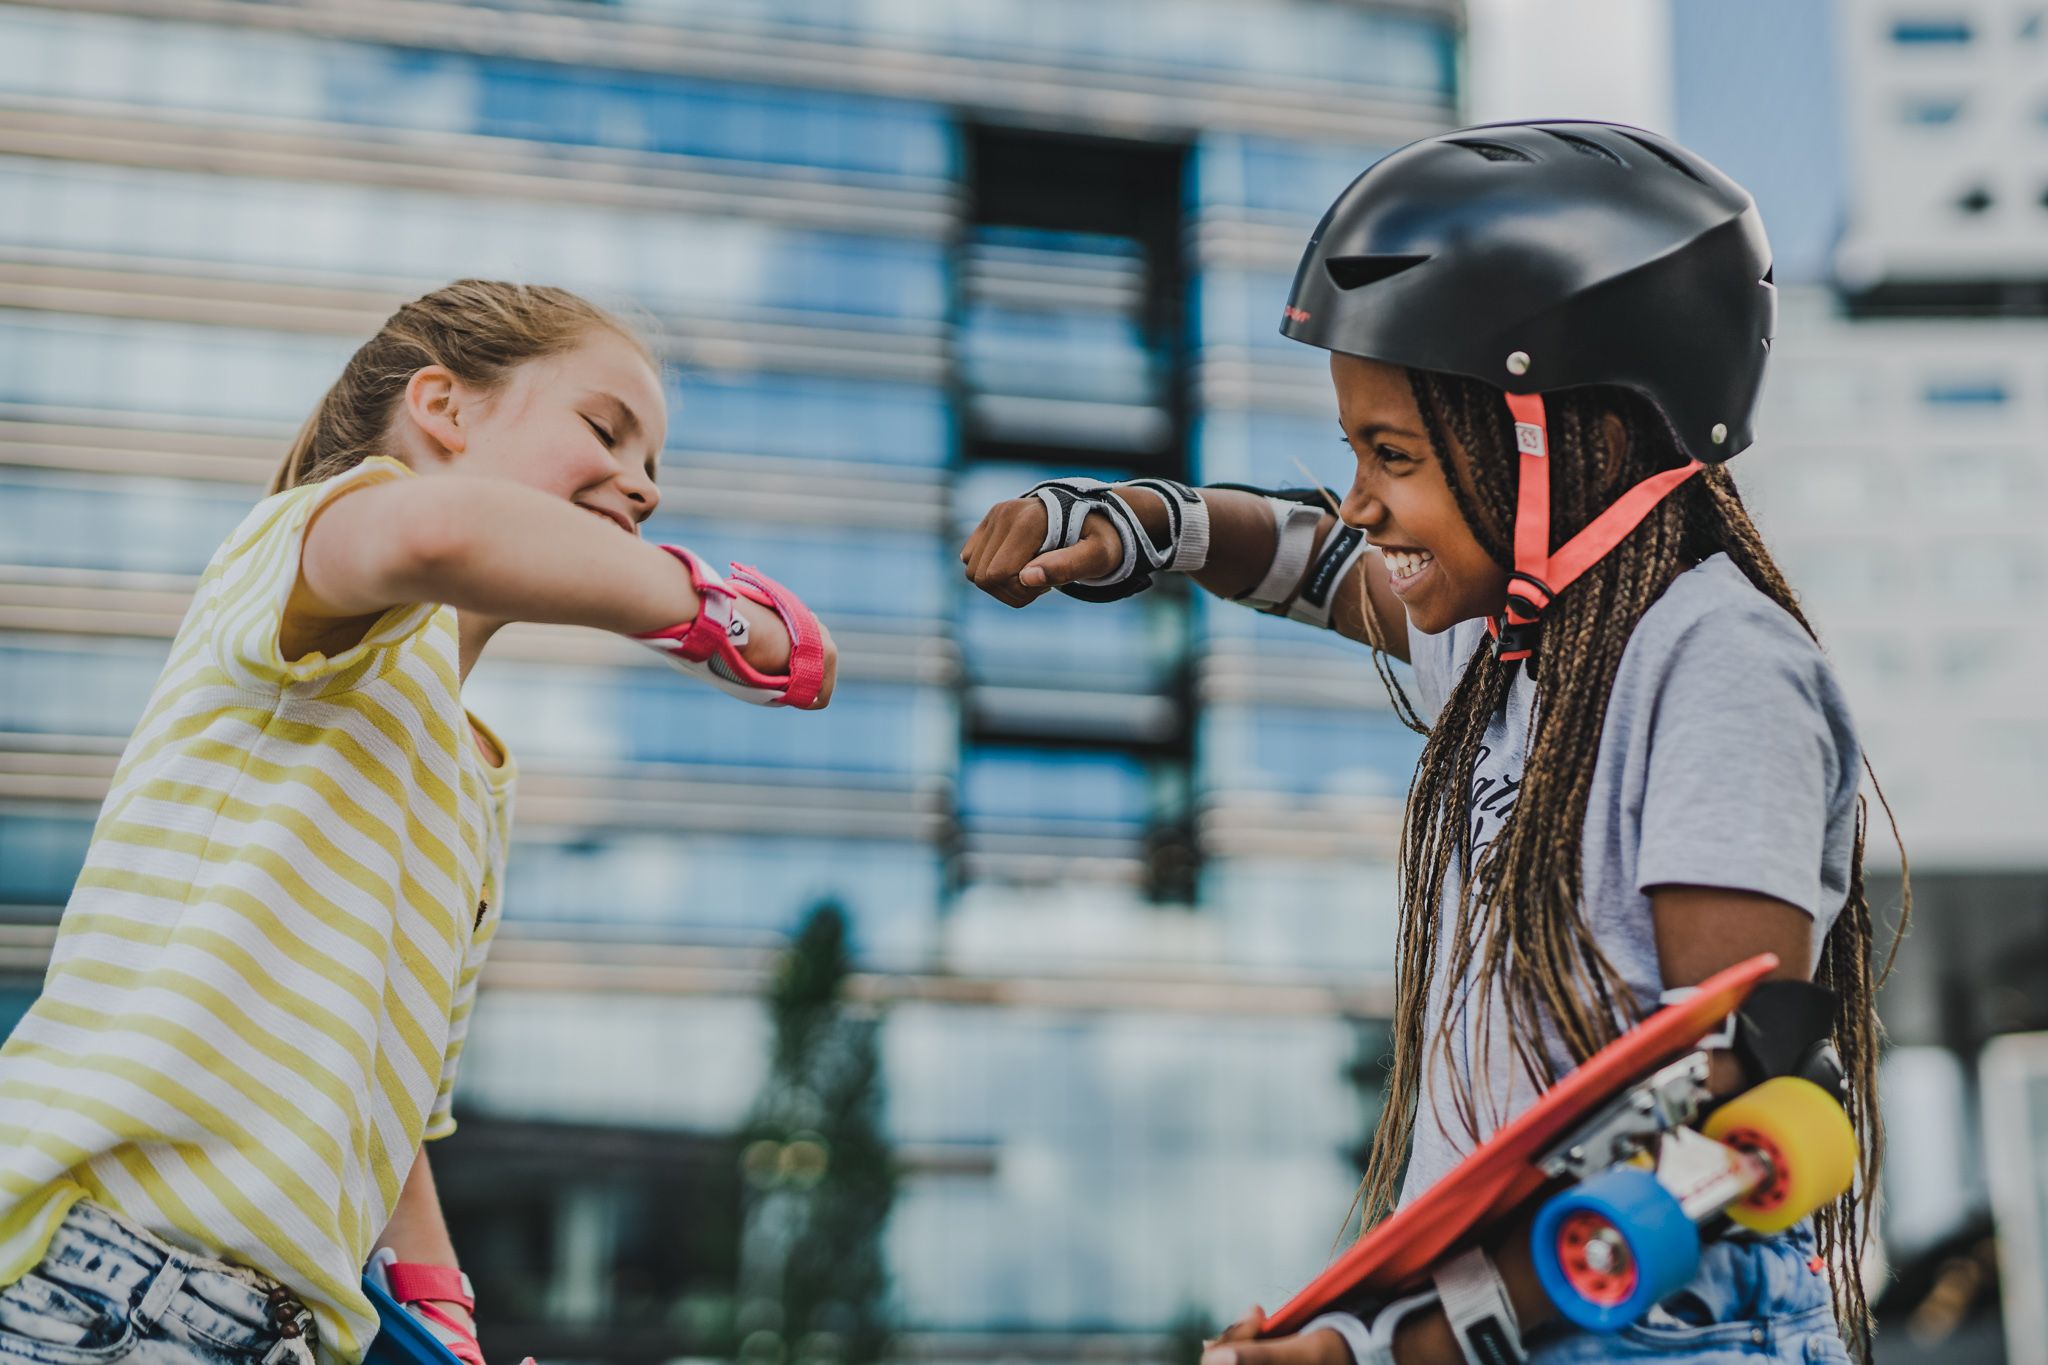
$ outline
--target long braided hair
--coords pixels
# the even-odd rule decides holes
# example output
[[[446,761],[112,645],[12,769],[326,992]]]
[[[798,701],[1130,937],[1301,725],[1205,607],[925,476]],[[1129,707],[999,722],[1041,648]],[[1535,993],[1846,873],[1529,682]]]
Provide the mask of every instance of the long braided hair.
[[[1460,1004],[1487,1030],[1499,997],[1515,1063],[1541,1087],[1558,1079],[1543,1040],[1556,1037],[1577,1066],[1639,1016],[1632,994],[1592,935],[1581,909],[1583,827],[1609,691],[1637,621],[1678,574],[1723,551],[1757,588],[1813,633],[1723,466],[1706,468],[1661,502],[1624,541],[1564,591],[1546,613],[1539,650],[1527,663],[1539,685],[1519,797],[1474,866],[1468,793],[1490,719],[1502,710],[1513,675],[1483,653],[1456,683],[1433,728],[1410,722],[1428,736],[1409,795],[1402,841],[1392,1071],[1361,1191],[1366,1228],[1391,1211],[1412,1138],[1429,1050],[1450,1048],[1450,1027],[1426,1038],[1426,1004],[1434,972],[1459,983],[1477,966],[1474,995]],[[1856,1262],[1867,1238],[1884,1143],[1875,1085],[1881,1034],[1873,999],[1883,975],[1872,966],[1873,923],[1862,870],[1867,812],[1859,797],[1848,897],[1825,940],[1814,979],[1840,999],[1833,1035],[1848,1078],[1847,1111],[1861,1143],[1860,1187],[1817,1215],[1820,1249],[1830,1264],[1837,1315],[1868,1362],[1869,1314]],[[1685,461],[1658,410],[1631,390],[1594,388],[1545,395],[1550,429],[1553,552],[1630,485]],[[1511,566],[1517,469],[1511,417],[1499,391],[1474,379],[1410,370],[1411,389],[1464,520],[1496,563]],[[1478,1132],[1471,1083],[1454,1068],[1453,1105],[1470,1132]],[[1602,435],[1607,413],[1617,416],[1627,440],[1617,468]],[[1448,927],[1439,924],[1447,886],[1455,889],[1457,910]],[[1416,714],[1385,669],[1397,714]],[[1470,457],[1461,473],[1447,435]],[[1493,1055],[1483,1035],[1473,1043],[1477,1056]],[[1376,621],[1367,620],[1368,639],[1385,639]]]

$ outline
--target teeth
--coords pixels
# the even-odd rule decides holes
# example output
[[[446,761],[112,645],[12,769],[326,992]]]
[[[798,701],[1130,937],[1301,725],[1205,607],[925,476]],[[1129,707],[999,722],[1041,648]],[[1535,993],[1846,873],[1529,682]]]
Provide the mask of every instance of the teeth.
[[[1434,558],[1426,552],[1382,551],[1383,556],[1392,574],[1397,577],[1410,577],[1418,573]]]

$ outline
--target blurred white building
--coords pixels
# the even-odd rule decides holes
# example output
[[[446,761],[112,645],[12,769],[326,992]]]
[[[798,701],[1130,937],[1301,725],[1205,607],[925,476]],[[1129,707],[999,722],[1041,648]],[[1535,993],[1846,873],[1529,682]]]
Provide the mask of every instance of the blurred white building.
[[[2048,11],[2027,0],[1948,0],[1932,5],[1848,4],[1841,6],[1846,125],[1851,129],[1852,207],[1838,261],[1844,285],[1861,290],[1889,283],[1921,290],[1947,285],[1990,291],[2002,286],[2037,287],[2048,274]]]
[[[1673,0],[1676,132],[1756,192],[1776,247],[1782,312],[1757,448],[1737,461],[1736,473],[1842,674],[1869,758],[1894,810],[1914,874],[1915,926],[1881,1004],[1895,1047],[1886,1066],[1888,1242],[1912,1311],[1982,1236],[1989,1210],[1975,1096],[1989,1085],[1976,1064],[1987,1039],[2048,1024],[2048,708],[2040,703],[2048,640],[2033,618],[2048,587],[2048,540],[2040,521],[2048,474],[2048,21],[2041,6],[1990,0],[1888,5],[1869,0]],[[1927,1322],[1883,1341],[1901,1359],[1996,1359],[1995,1327],[1984,1314],[1967,1323],[1965,1277],[1949,1277],[1941,1328],[1911,1356]],[[1897,912],[1896,852],[1874,802],[1868,856],[1881,923]],[[2006,1275],[2007,1310],[2031,1294],[2015,1323],[2040,1321],[2048,1284]]]

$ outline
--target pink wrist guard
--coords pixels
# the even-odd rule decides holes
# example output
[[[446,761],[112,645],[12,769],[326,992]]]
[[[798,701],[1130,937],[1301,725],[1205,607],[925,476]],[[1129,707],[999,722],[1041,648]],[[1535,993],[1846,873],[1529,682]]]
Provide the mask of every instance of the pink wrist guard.
[[[369,1272],[394,1299],[425,1324],[450,1352],[467,1365],[486,1365],[477,1339],[439,1305],[451,1304],[473,1315],[476,1302],[468,1276],[455,1267],[399,1262],[390,1248],[382,1248],[371,1258]]]
[[[805,707],[816,701],[824,680],[823,638],[815,617],[793,593],[752,567],[732,563],[730,578],[719,576],[692,552],[676,545],[659,545],[687,568],[699,600],[698,614],[686,623],[632,637],[690,676],[699,677],[726,692],[754,704]],[[735,608],[741,598],[777,613],[791,641],[788,672],[767,675],[746,662],[742,652],[748,640],[747,621]]]

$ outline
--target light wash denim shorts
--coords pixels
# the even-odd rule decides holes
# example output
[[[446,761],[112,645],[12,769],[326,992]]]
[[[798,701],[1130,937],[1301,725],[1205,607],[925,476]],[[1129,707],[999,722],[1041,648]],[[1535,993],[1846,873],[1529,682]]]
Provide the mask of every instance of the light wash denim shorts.
[[[83,1200],[68,1213],[40,1264],[0,1292],[0,1365],[308,1365],[313,1365],[313,1329],[310,1315],[286,1290],[254,1271],[177,1250],[104,1208]]]
[[[1810,1223],[1803,1223],[1784,1234],[1763,1239],[1715,1240],[1702,1246],[1700,1272],[1690,1284],[1654,1309],[1648,1319],[1611,1335],[1575,1333],[1545,1343],[1530,1352],[1530,1365],[1590,1365],[1594,1362],[1651,1360],[1709,1365],[1848,1365],[1850,1358],[1836,1325],[1827,1275],[1809,1267],[1817,1249]]]

